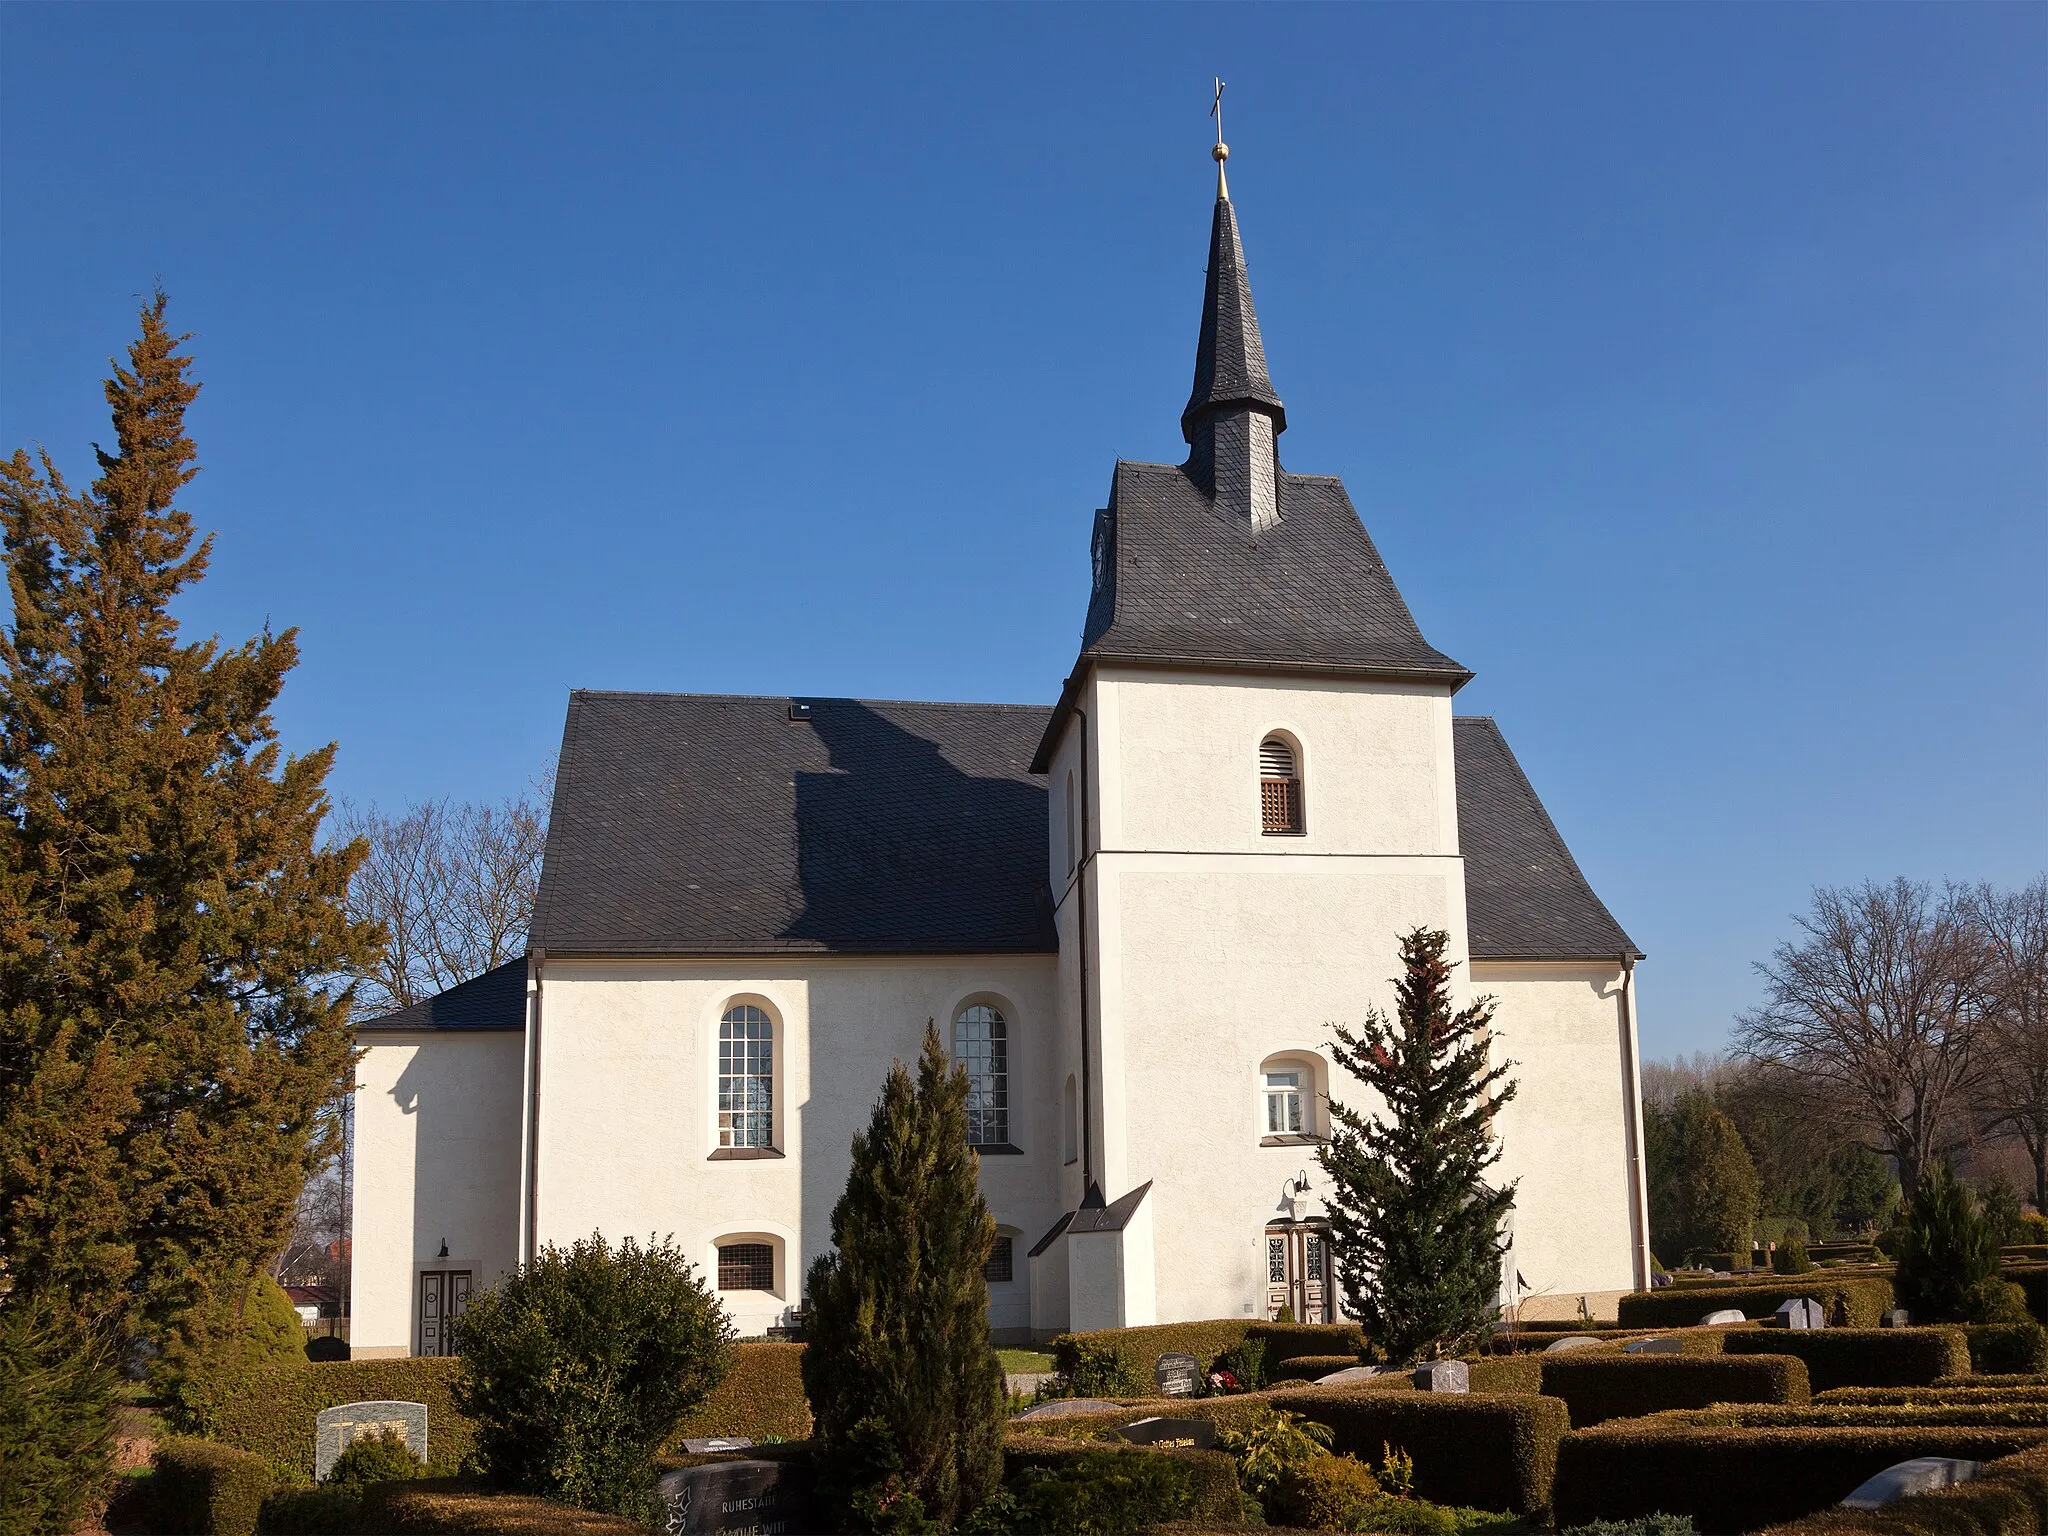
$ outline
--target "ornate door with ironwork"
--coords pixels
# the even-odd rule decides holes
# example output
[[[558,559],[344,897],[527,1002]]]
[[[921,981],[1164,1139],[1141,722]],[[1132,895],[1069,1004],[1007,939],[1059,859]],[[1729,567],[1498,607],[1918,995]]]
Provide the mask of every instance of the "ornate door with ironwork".
[[[455,1325],[466,1308],[471,1289],[471,1273],[466,1270],[423,1271],[420,1276],[419,1311],[419,1355],[424,1356],[443,1356],[458,1353]]]
[[[1277,1317],[1284,1307],[1297,1321],[1320,1323],[1334,1321],[1328,1229],[1319,1224],[1287,1222],[1271,1224],[1266,1230],[1268,1291],[1267,1310],[1269,1317]]]

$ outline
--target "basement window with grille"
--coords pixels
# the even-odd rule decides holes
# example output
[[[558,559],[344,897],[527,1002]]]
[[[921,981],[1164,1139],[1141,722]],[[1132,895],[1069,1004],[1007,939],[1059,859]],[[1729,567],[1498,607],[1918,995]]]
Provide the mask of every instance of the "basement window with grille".
[[[1013,1239],[1008,1235],[998,1235],[994,1241],[989,1259],[985,1262],[982,1271],[985,1281],[991,1283],[1008,1283],[1014,1279],[1014,1254]]]
[[[1295,750],[1286,740],[1268,736],[1259,750],[1262,826],[1263,835],[1298,835],[1304,832],[1302,789]]]
[[[756,1242],[739,1242],[718,1247],[718,1290],[723,1291],[772,1291],[774,1287],[774,1254],[771,1244]]]

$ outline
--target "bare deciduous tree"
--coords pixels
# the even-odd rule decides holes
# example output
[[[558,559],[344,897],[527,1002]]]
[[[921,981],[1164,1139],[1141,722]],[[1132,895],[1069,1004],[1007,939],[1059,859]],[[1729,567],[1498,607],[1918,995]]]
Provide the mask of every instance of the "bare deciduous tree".
[[[2000,892],[1985,884],[1973,895],[1973,912],[1989,952],[1987,1044],[1981,1094],[1986,1131],[2018,1138],[2033,1164],[2035,1209],[2048,1213],[2048,874],[2017,891]]]
[[[1984,1062],[1986,949],[1969,892],[1951,886],[1937,896],[1927,885],[1900,878],[1890,883],[1816,891],[1810,913],[1795,919],[1805,937],[1780,946],[1771,961],[1756,966],[1765,982],[1766,1001],[1738,1019],[1735,1039],[1744,1056],[1782,1068],[1782,1080],[1805,1097],[1816,1113],[1846,1119],[1895,1160],[1903,1189],[1910,1195],[1925,1167],[1967,1139],[1969,1114]]]
[[[350,916],[380,922],[388,939],[380,961],[356,977],[359,1018],[406,1007],[522,955],[537,893],[552,777],[550,773],[527,792],[496,804],[432,802],[411,806],[399,817],[345,806],[341,820],[342,838],[363,837],[371,851],[350,885]]]

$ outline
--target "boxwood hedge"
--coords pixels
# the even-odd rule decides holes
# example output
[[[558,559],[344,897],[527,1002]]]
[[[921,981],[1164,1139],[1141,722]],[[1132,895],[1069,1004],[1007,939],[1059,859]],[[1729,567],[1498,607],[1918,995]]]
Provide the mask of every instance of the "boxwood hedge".
[[[1574,1428],[1668,1410],[1700,1408],[1717,1403],[1794,1404],[1807,1402],[1810,1392],[1807,1370],[1800,1360],[1780,1355],[1728,1356],[1648,1355],[1620,1356],[1588,1351],[1541,1357],[1541,1393],[1565,1401]]]
[[[1549,1504],[1559,1441],[1570,1425],[1565,1405],[1556,1399],[1532,1395],[1511,1396],[1355,1391],[1342,1387],[1313,1387],[1271,1394],[1273,1408],[1300,1414],[1333,1429],[1333,1450],[1376,1462],[1386,1444],[1405,1451],[1413,1458],[1416,1494],[1433,1502],[1524,1514],[1539,1511]]]
[[[1058,1371],[1093,1392],[1114,1383],[1143,1393],[1153,1391],[1155,1362],[1164,1353],[1183,1353],[1195,1357],[1205,1372],[1219,1352],[1245,1339],[1251,1325],[1244,1321],[1219,1320],[1069,1333],[1056,1336],[1048,1346]]]
[[[1972,1371],[1984,1373],[2031,1373],[2048,1371],[2048,1329],[2037,1323],[1970,1325],[1966,1329]]]
[[[415,1401],[427,1406],[428,1474],[441,1478],[463,1472],[475,1452],[474,1424],[455,1409],[451,1394],[460,1361],[446,1357],[285,1364],[262,1367],[237,1378],[235,1394],[209,1408],[211,1438],[262,1458],[282,1485],[305,1486],[313,1481],[317,1414],[324,1408],[365,1400]]]
[[[1303,1354],[1289,1357],[1269,1366],[1268,1375],[1273,1381],[1313,1381],[1322,1376],[1359,1365],[1360,1357],[1356,1354]]]
[[[363,1502],[361,1529],[404,1536],[645,1536],[645,1528],[629,1520],[528,1496],[494,1491],[476,1480],[457,1478],[376,1485],[367,1491]]]
[[[2048,1264],[2006,1264],[2003,1268],[2003,1278],[2021,1286],[2026,1296],[2028,1310],[2036,1321],[2048,1324]]]
[[[1877,1512],[1830,1510],[1784,1525],[1772,1527],[1767,1536],[1964,1536],[2034,1536],[2048,1528],[2048,1447],[2005,1457],[1985,1465],[1976,1481],[1932,1493],[1904,1498]]]
[[[812,1420],[801,1377],[802,1344],[769,1342],[734,1345],[731,1370],[702,1406],[684,1417],[671,1440],[675,1444],[685,1437],[744,1436],[758,1441],[803,1439],[810,1434]]]
[[[1255,1323],[1245,1330],[1245,1337],[1262,1341],[1266,1347],[1266,1357],[1269,1364],[1309,1355],[1323,1356],[1348,1355],[1350,1364],[1358,1364],[1367,1346],[1362,1329],[1357,1323],[1308,1324],[1304,1323]]]
[[[1723,1346],[1728,1355],[1767,1353],[1790,1355],[1805,1361],[1814,1390],[1851,1386],[1920,1386],[1970,1370],[1967,1338],[1959,1326],[1934,1327],[1731,1331]]]
[[[1815,1394],[1813,1401],[1817,1406],[1840,1405],[1933,1405],[1955,1403],[2048,1402],[2048,1378],[2040,1384],[2017,1386],[1995,1386],[1967,1385],[1971,1378],[1954,1378],[1964,1384],[1898,1388],[1838,1388]]]
[[[204,1440],[175,1437],[162,1441],[153,1455],[155,1474],[151,1493],[153,1529],[179,1536],[254,1536],[264,1501],[274,1489],[272,1469],[259,1457],[236,1448]]]
[[[1865,1404],[1723,1405],[1659,1417],[1660,1424],[1684,1422],[1719,1428],[1831,1427],[1845,1426],[1900,1427],[1963,1425],[2048,1428],[2048,1402],[1991,1402],[1968,1403]]]
[[[1180,1518],[1206,1526],[1240,1524],[1245,1516],[1244,1500],[1234,1458],[1223,1450],[1162,1449],[1110,1441],[1078,1442],[1050,1437],[1012,1436],[1004,1445],[1005,1481],[1029,1467],[1059,1470],[1073,1467],[1085,1457],[1105,1453],[1167,1457],[1187,1471],[1191,1479],[1192,1503]]]
[[[1615,1422],[1566,1434],[1559,1447],[1552,1511],[1559,1530],[1597,1520],[1628,1520],[1658,1512],[1689,1516],[1702,1531],[1750,1531],[1830,1507],[1867,1478],[1898,1462],[1924,1455],[1988,1461],[2048,1442],[2048,1429],[1973,1426],[1712,1428],[1689,1422],[1686,1416]]]
[[[1624,1328],[1695,1327],[1710,1312],[1735,1308],[1751,1319],[1770,1318],[1784,1301],[1805,1298],[1817,1299],[1827,1310],[1831,1325],[1874,1329],[1895,1301],[1891,1279],[1880,1275],[1846,1275],[1832,1271],[1797,1277],[1773,1277],[1772,1281],[1691,1288],[1670,1288],[1624,1295],[1618,1302],[1618,1320]]]

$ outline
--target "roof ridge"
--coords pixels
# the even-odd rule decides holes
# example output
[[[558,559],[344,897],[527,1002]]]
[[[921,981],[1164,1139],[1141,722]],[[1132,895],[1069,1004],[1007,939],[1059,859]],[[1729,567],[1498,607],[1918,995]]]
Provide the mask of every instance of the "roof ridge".
[[[662,699],[707,702],[788,704],[794,702],[845,703],[864,705],[895,705],[927,708],[1030,711],[1048,712],[1055,706],[1044,704],[958,700],[883,699],[808,693],[753,695],[660,690],[593,689],[571,689],[572,698],[613,699]]]

